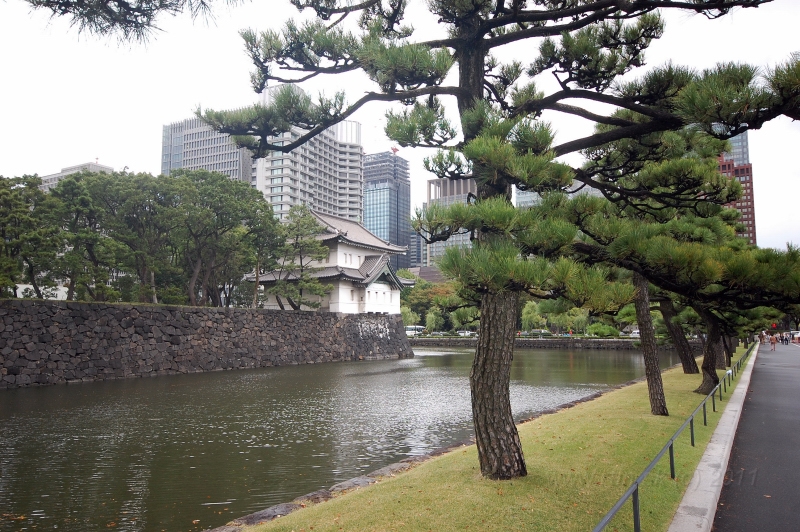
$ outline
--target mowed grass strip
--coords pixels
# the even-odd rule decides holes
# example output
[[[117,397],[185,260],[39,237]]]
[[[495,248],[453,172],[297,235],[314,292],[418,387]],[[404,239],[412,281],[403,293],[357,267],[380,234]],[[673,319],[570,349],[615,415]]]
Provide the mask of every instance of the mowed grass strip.
[[[701,382],[700,375],[684,375],[679,367],[662,373],[670,417],[650,415],[646,383],[642,382],[608,393],[592,401],[519,425],[529,476],[511,481],[492,481],[481,478],[475,446],[464,447],[425,462],[409,471],[261,525],[244,529],[248,532],[261,531],[327,532],[346,531],[462,531],[466,530],[499,531],[591,531],[697,406],[703,397],[692,392]],[[708,426],[703,426],[702,411],[695,422],[695,447],[691,447],[688,427],[675,444],[676,480],[670,478],[668,453],[640,488],[642,529],[650,531],[666,530],[709,440],[732,389],[721,403],[717,401],[717,413],[708,405]],[[606,530],[633,531],[630,500]],[[741,348],[736,357],[745,354]]]

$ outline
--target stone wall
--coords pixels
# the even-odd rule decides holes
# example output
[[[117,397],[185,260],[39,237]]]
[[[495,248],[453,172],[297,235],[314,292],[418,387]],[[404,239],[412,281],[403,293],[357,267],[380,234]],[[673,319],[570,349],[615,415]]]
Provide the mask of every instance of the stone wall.
[[[0,388],[125,378],[297,364],[414,356],[399,315],[350,315],[319,312],[208,308],[165,306],[100,304],[21,300],[0,300]]]
[[[557,337],[533,338],[521,337],[516,339],[515,347],[525,349],[599,349],[622,350],[639,350],[639,339],[622,339],[582,338]],[[473,338],[441,337],[435,338],[425,337],[427,338],[410,338],[411,345],[417,347],[470,347],[474,348],[477,344],[477,340]],[[700,343],[696,341],[689,342],[695,352],[700,353],[702,349]],[[659,346],[659,349],[675,349],[670,343]]]

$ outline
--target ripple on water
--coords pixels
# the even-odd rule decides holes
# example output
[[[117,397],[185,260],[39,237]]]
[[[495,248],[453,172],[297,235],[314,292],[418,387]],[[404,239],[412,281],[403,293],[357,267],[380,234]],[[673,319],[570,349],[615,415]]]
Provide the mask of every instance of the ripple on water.
[[[223,524],[231,519],[359,475],[405,457],[422,455],[472,435],[468,377],[473,356],[468,352],[439,350],[422,352],[414,359],[300,366],[236,372],[224,372],[68,386],[4,391],[0,409],[0,504],[0,531],[20,530],[19,515],[43,528],[75,531],[115,529],[127,531],[174,530],[201,530]],[[635,353],[515,353],[511,389],[512,409],[520,419],[642,375],[643,369]]]

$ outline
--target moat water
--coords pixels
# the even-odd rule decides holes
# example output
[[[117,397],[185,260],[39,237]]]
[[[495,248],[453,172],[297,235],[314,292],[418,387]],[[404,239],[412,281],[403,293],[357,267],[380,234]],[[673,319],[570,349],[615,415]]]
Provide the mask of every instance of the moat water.
[[[468,438],[472,434],[468,377],[472,358],[470,351],[416,349],[414,359],[321,364],[0,391],[0,531],[56,529],[63,531],[196,531],[220,526],[229,520],[372,471],[410,456],[420,455]],[[511,379],[512,408],[519,419],[644,375],[642,355],[631,351],[518,350],[515,354]],[[661,353],[662,366],[678,363],[677,356]]]

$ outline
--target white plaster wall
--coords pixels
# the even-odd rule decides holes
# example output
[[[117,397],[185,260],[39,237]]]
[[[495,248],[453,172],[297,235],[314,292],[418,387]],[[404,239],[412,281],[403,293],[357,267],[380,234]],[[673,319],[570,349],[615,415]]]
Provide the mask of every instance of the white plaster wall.
[[[372,251],[362,248],[353,246],[343,243],[338,243],[334,250],[337,265],[350,268],[359,268],[367,255],[379,255],[381,252]]]
[[[370,312],[396,314],[400,314],[400,291],[392,289],[392,287],[386,283],[376,282],[368,286],[365,291],[364,306],[363,312]]]
[[[334,283],[334,289],[331,294],[330,312],[350,313],[355,314],[359,312],[359,306],[363,290],[353,286],[353,283],[348,281],[342,281]]]

